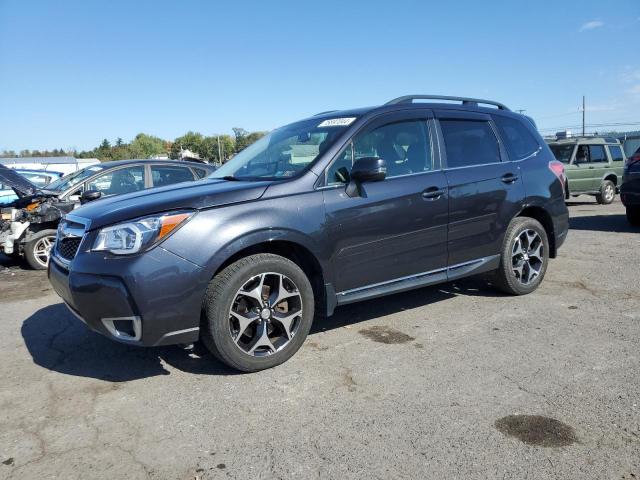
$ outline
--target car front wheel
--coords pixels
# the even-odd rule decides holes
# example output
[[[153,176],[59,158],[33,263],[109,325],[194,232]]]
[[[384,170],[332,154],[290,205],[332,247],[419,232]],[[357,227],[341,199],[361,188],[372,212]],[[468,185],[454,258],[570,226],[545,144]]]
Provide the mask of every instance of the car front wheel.
[[[47,268],[52,247],[55,244],[56,230],[42,230],[42,231],[35,233],[25,245],[24,250],[25,257],[30,267],[36,270],[43,270]]]
[[[294,355],[302,345],[310,329],[314,316],[314,294],[310,281],[299,266],[286,258],[272,254],[258,254],[243,258],[228,266],[214,277],[208,287],[203,307],[203,321],[201,338],[209,350],[219,359],[234,368],[248,373],[273,367],[284,362]]]
[[[545,229],[537,220],[527,217],[516,217],[511,222],[506,232],[501,253],[500,265],[498,270],[494,272],[491,278],[492,282],[498,289],[513,295],[524,295],[532,292],[538,287],[545,275],[549,257],[549,242]]]

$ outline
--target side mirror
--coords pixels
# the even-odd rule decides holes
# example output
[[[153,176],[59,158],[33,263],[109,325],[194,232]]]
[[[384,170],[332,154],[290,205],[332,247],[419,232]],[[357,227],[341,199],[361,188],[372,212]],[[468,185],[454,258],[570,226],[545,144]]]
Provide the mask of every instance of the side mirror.
[[[377,157],[364,157],[357,160],[353,165],[350,174],[350,182],[347,187],[346,194],[352,197],[360,193],[360,183],[381,181],[385,179],[387,170],[385,160]]]
[[[102,194],[100,191],[92,190],[88,190],[84,192],[83,192],[80,198],[80,203],[83,204],[96,200],[100,198]]]

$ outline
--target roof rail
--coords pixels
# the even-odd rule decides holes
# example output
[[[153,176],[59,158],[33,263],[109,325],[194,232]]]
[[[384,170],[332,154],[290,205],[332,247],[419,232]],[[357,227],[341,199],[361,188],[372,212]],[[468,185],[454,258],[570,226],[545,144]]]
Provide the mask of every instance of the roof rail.
[[[413,103],[414,100],[438,100],[459,101],[464,105],[473,105],[477,106],[480,104],[492,105],[499,108],[497,109],[509,111],[511,110],[503,104],[493,101],[473,98],[437,95],[406,95],[394,99],[384,104],[387,105],[393,105],[407,103]]]
[[[313,115],[313,117],[319,116],[325,114],[336,112],[339,110],[329,110],[327,111],[320,112],[318,113]]]

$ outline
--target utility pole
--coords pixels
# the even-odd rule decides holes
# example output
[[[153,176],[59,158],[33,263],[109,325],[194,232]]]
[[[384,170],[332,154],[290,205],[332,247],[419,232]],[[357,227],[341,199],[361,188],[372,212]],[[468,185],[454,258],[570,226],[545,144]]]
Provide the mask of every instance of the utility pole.
[[[515,110],[520,114],[524,114],[522,113],[526,112],[526,109],[519,109]]]
[[[224,163],[222,161],[221,151],[220,142],[220,138],[218,134],[217,138],[218,150],[219,157],[218,158],[220,164]]]
[[[585,97],[583,94],[582,105],[582,136],[586,135],[585,134]]]

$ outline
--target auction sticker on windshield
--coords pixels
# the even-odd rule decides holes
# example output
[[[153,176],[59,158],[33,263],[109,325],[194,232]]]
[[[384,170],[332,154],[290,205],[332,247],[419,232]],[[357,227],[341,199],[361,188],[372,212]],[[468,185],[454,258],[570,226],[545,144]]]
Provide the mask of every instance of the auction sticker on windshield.
[[[325,120],[318,125],[318,128],[325,127],[330,127],[347,126],[351,124],[357,117],[344,117],[342,118],[337,118]]]

